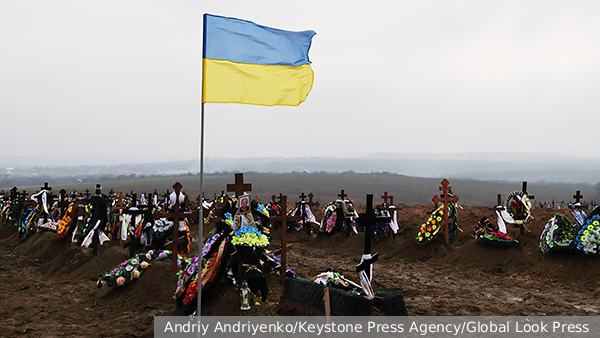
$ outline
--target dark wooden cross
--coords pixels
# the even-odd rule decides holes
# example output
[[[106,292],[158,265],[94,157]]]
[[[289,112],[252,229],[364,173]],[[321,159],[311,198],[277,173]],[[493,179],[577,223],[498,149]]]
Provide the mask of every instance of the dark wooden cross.
[[[61,219],[64,216],[67,209],[70,204],[68,200],[67,192],[64,188],[59,191],[59,200],[57,204],[57,206],[60,210],[60,215]]]
[[[442,186],[438,188],[442,192],[441,196],[436,195],[432,199],[436,206],[440,202],[444,202],[444,207],[443,212],[442,221],[441,225],[444,225],[445,229],[445,236],[446,244],[450,244],[449,241],[448,225],[449,219],[449,215],[448,202],[452,202],[456,203],[459,200],[457,196],[448,197],[448,193],[451,188],[447,179],[445,179],[441,182]]]
[[[360,225],[365,227],[365,234],[364,249],[363,254],[366,255],[371,254],[372,234],[372,227],[375,223],[380,222],[390,222],[392,217],[384,217],[376,215],[373,209],[373,194],[366,194],[366,209],[365,213],[360,213],[357,221]],[[370,271],[370,267],[378,258],[378,253],[376,253],[369,259],[364,259],[361,263],[357,265],[356,270],[357,272],[364,271],[371,280]]]
[[[18,200],[20,193],[18,191],[17,187],[13,187],[10,191],[11,202],[12,201],[14,202]]]
[[[112,188],[111,189],[108,193],[110,198],[114,197],[115,193]]]
[[[107,205],[109,205],[112,201],[101,194],[101,185],[96,183],[96,189],[95,193],[92,197],[88,199],[90,204],[92,205],[94,215],[92,216],[96,219],[101,220],[105,225],[108,221],[106,213]],[[96,256],[98,252],[99,234],[100,228],[94,230],[92,241],[93,255]]]
[[[305,200],[307,196],[306,196],[303,191],[299,197],[302,200],[297,204],[301,211],[301,215],[305,232],[308,234],[310,233],[310,228],[307,224],[307,220],[306,209],[307,202]]]
[[[281,264],[280,281],[283,286],[286,278],[286,274],[287,264],[286,259],[287,245],[286,241],[287,225],[287,221],[297,221],[302,219],[302,216],[287,216],[287,196],[285,196],[280,193],[280,197],[281,211],[280,216],[276,216],[269,219],[273,222],[278,221],[282,221],[281,258]]]
[[[53,188],[48,186],[48,182],[44,182],[44,186],[39,189],[45,190],[47,191],[46,202],[47,207],[49,210],[52,206],[54,201],[57,200],[57,196],[51,193],[52,189]],[[47,213],[43,212],[43,214],[44,224],[48,222],[48,217],[49,215]],[[42,202],[41,200],[40,198],[40,202]],[[43,207],[42,205],[42,209],[43,211]]]
[[[84,194],[86,199],[89,199],[91,195],[90,191],[88,190],[90,189],[86,189]]]
[[[581,195],[580,190],[577,190],[575,195],[573,195],[573,198],[575,198],[575,203],[579,203],[581,199],[582,198],[585,196]]]
[[[343,200],[346,200],[347,196],[347,192],[346,194],[345,191],[342,189],[340,194],[336,195],[339,197]]]
[[[527,191],[527,181],[523,181],[522,186],[522,192],[526,195],[527,195],[530,200],[533,199],[535,199],[535,196],[533,195],[529,195]]]
[[[244,173],[236,173],[235,176],[235,183],[233,184],[227,184],[227,191],[233,191],[235,192],[235,196],[236,198],[242,195],[246,192],[248,192],[252,190],[252,185],[248,183],[244,183],[243,174]]]
[[[194,210],[194,211],[190,213],[186,213],[180,212],[180,206],[179,197],[182,186],[180,182],[176,182],[173,186],[175,193],[175,204],[172,212],[168,213],[155,212],[154,215],[155,219],[166,218],[173,218],[173,236],[172,234],[173,241],[164,246],[170,246],[173,254],[172,261],[172,271],[174,274],[177,270],[178,249],[180,242],[184,240],[184,237],[179,237],[179,220],[188,217],[195,219],[199,219],[199,214],[198,210]]]

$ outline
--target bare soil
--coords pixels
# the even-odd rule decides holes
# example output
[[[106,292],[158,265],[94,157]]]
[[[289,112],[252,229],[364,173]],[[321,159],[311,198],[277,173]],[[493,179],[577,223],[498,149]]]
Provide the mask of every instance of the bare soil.
[[[575,252],[557,253],[544,257],[539,248],[539,236],[548,220],[557,212],[572,218],[568,210],[533,210],[533,220],[527,225],[531,231],[522,235],[515,229],[509,229],[509,235],[521,241],[518,247],[494,247],[479,245],[471,236],[474,226],[481,217],[486,216],[495,224],[494,211],[488,207],[463,207],[459,212],[459,227],[463,230],[454,245],[445,245],[443,235],[426,245],[415,244],[414,235],[433,209],[433,204],[409,206],[400,204],[398,218],[401,231],[396,235],[381,239],[373,244],[373,251],[381,255],[374,267],[374,287],[403,294],[409,316],[476,315],[566,315],[599,315],[598,298],[600,291],[600,258]],[[176,287],[176,277],[171,271],[170,262],[156,262],[135,282],[124,287],[97,289],[96,279],[128,258],[128,252],[115,241],[101,247],[98,256],[93,256],[90,249],[58,243],[54,233],[40,232],[23,241],[17,237],[16,228],[10,224],[0,228],[0,337],[151,337],[153,333],[153,316],[180,315],[172,297]],[[289,266],[300,276],[309,277],[331,269],[358,283],[355,269],[363,250],[364,234],[347,236],[341,233],[314,237],[292,230],[286,238],[294,247],[287,254]],[[239,310],[239,295],[233,286],[223,285],[216,296],[202,308],[203,315],[324,315],[321,311],[302,304],[281,300],[282,287],[277,276],[268,276],[271,295],[266,302],[247,311]],[[281,229],[273,233],[270,249],[280,248]],[[192,248],[197,248],[198,229],[192,231],[193,239]],[[319,220],[320,210],[313,210]]]

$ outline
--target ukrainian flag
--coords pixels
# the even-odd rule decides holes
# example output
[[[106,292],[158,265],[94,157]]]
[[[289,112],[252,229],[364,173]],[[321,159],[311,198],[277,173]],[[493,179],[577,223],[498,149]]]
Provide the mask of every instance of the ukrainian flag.
[[[296,106],[305,101],[312,87],[314,75],[308,56],[312,38],[316,33],[311,30],[298,32],[286,31],[258,25],[252,22],[233,18],[204,14],[203,79],[203,103],[238,103],[269,106],[280,105]]]

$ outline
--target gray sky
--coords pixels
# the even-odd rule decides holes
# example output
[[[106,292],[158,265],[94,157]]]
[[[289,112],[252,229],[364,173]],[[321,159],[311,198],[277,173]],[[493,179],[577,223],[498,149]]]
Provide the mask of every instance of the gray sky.
[[[344,156],[399,152],[422,153],[510,151],[559,153],[571,156],[600,157],[600,148],[593,128],[599,125],[600,59],[600,1],[302,1],[16,1],[0,0],[0,111],[3,140],[1,156],[35,158],[42,166],[60,160],[72,164],[167,161],[198,158],[199,149],[202,13],[236,17],[279,29],[317,31],[309,54],[316,79],[306,102],[297,107],[267,107],[232,104],[206,104],[205,156],[209,157]]]

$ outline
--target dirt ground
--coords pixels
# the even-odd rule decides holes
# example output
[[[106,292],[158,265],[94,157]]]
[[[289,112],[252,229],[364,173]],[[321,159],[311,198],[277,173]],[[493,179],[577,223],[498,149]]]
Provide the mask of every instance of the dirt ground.
[[[544,257],[538,247],[540,234],[546,222],[556,213],[561,213],[573,220],[568,210],[533,210],[533,220],[527,224],[531,231],[521,235],[517,229],[509,228],[509,235],[521,242],[517,248],[480,246],[471,236],[474,226],[483,215],[489,217],[492,223],[496,222],[492,208],[464,206],[459,212],[459,238],[452,246],[445,245],[443,235],[428,244],[419,245],[413,240],[418,228],[434,209],[431,205],[399,206],[398,218],[400,229],[397,235],[381,239],[373,244],[373,251],[381,255],[374,267],[374,289],[384,289],[402,294],[409,314],[416,316],[461,315],[528,315],[598,315],[600,311],[600,258],[575,252],[557,253]],[[170,262],[155,262],[136,282],[123,287],[98,289],[95,284],[100,275],[116,267],[128,257],[128,252],[115,241],[101,247],[98,256],[92,256],[91,250],[57,242],[55,233],[40,232],[23,241],[17,237],[16,228],[9,224],[0,229],[0,337],[149,337],[153,336],[153,316],[180,315],[172,297],[176,287],[176,276],[171,272]],[[289,266],[301,277],[310,277],[328,270],[335,271],[358,283],[358,277],[355,270],[363,250],[363,234],[347,236],[341,233],[314,237],[292,230],[286,235],[293,248],[287,254]],[[209,303],[203,305],[203,315],[323,315],[320,311],[303,304],[281,300],[282,287],[277,276],[269,276],[270,295],[268,301],[247,311],[240,311],[238,293],[232,286],[224,285]],[[269,249],[276,249],[280,246],[281,230],[276,230]],[[198,248],[196,228],[192,233],[192,248]],[[313,210],[319,220],[320,210]]]

